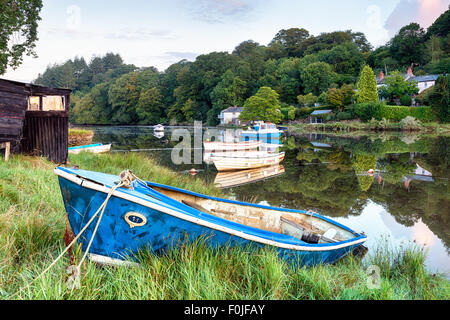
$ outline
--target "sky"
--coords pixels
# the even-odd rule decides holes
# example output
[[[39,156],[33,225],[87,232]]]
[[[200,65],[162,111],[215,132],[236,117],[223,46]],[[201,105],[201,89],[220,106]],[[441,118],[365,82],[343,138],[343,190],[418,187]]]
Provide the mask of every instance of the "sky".
[[[133,64],[139,67],[155,66],[161,72],[172,64],[184,59],[194,61],[198,55],[218,51],[231,51],[243,41],[252,40],[266,46],[279,30],[296,27],[307,29],[313,36],[325,32],[352,30],[356,32],[363,32],[374,47],[383,45],[398,32],[401,27],[412,22],[417,22],[426,29],[437,17],[448,9],[450,0],[232,0],[89,0],[44,0],[38,30],[39,39],[36,44],[37,58],[25,57],[22,65],[15,70],[8,69],[2,78],[25,82],[31,82],[51,64],[62,63],[77,56],[85,58],[88,63],[93,56],[102,56],[108,52],[119,53],[126,63]]]

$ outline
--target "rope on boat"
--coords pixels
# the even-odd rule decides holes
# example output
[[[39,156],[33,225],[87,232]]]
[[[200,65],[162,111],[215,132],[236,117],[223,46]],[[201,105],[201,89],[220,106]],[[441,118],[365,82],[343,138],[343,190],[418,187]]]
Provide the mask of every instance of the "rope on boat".
[[[73,245],[81,236],[96,217],[99,213],[101,211],[100,215],[90,240],[87,248],[80,262],[77,266],[69,266],[71,273],[78,274],[80,273],[80,268],[86,257],[88,253],[96,233],[104,212],[110,198],[113,194],[115,190],[121,187],[131,187],[134,180],[138,180],[145,183],[145,182],[133,174],[131,170],[123,170],[119,176],[121,181],[116,185],[112,187],[107,196],[105,200],[95,213],[79,233],[65,249],[44,271],[24,287],[20,288],[11,298],[17,295],[20,291],[25,289],[29,287],[32,283],[40,278],[52,268],[63,256]]]

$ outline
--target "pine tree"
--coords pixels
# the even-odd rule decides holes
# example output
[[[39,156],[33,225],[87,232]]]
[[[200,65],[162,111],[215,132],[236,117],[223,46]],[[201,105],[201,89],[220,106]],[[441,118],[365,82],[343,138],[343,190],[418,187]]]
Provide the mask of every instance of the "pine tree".
[[[357,85],[358,92],[357,93],[357,103],[374,102],[378,102],[378,92],[376,79],[375,75],[373,71],[370,67],[366,65],[362,70]]]

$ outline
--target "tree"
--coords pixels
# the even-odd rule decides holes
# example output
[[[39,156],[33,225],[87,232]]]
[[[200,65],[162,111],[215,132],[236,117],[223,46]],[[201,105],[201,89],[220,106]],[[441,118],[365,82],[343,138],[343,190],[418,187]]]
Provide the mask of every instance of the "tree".
[[[163,110],[164,106],[162,103],[162,96],[159,90],[155,87],[149,89],[141,91],[138,103],[136,107],[136,112],[140,120],[140,123],[151,124],[156,124],[160,122],[163,115]]]
[[[394,71],[391,75],[385,77],[384,82],[384,86],[381,88],[380,93],[381,96],[392,101],[396,100],[405,95],[417,94],[419,90],[417,86],[417,81],[409,81],[404,78],[398,71]]]
[[[124,124],[138,123],[139,118],[136,113],[136,106],[138,103],[140,96],[140,89],[137,85],[137,81],[139,74],[138,72],[132,72],[121,77],[114,82],[110,87],[108,93],[108,101],[111,105],[113,110],[113,115],[111,120],[113,123]]]
[[[450,32],[450,9],[448,9],[448,10],[435,20],[435,22],[428,28],[427,33],[427,37],[435,36],[442,37],[447,37]]]
[[[222,110],[235,105],[242,105],[245,99],[244,98],[247,89],[246,86],[246,82],[234,75],[232,71],[228,70],[223,74],[222,79],[213,90],[210,95],[213,107],[208,111],[207,118],[209,125],[218,125],[218,115]]]
[[[313,107],[318,101],[318,97],[313,95],[314,94],[310,93],[306,95],[301,95],[297,96],[297,100],[300,105],[306,107]]]
[[[362,70],[359,79],[357,83],[357,87],[358,91],[356,94],[357,100],[358,103],[373,102],[378,102],[378,92],[376,79],[375,75],[370,67],[367,64]]]
[[[429,99],[433,111],[441,122],[445,123],[446,122],[450,122],[450,78],[450,74],[445,76],[440,76],[435,84],[434,88],[430,94]]]
[[[300,75],[301,80],[306,93],[312,93],[317,96],[318,96],[329,88],[333,82],[335,78],[335,74],[332,69],[330,65],[324,62],[316,62],[307,66]]]
[[[286,30],[284,29],[280,30],[275,36],[272,41],[269,45],[270,46],[274,44],[279,44],[287,54],[287,56],[292,57],[299,57],[303,56],[303,53],[305,49],[305,42],[310,36],[309,32],[303,28],[291,28]]]
[[[38,39],[37,34],[38,21],[42,19],[39,16],[42,6],[42,0],[2,0],[0,3],[0,74],[4,74],[8,67],[16,68],[22,63],[24,55],[37,57],[34,51],[35,43]]]
[[[342,109],[344,105],[344,96],[341,90],[337,88],[330,88],[328,91],[328,100],[329,104],[335,108],[342,110]]]
[[[399,32],[391,41],[389,50],[393,58],[397,60],[402,66],[411,65],[412,63],[423,64],[425,63],[425,46],[426,34],[423,28],[422,29],[418,23],[412,23],[408,25],[401,28]]]
[[[258,120],[265,121],[269,121],[274,123],[278,123],[284,118],[280,110],[280,104],[278,98],[279,96],[277,92],[268,87],[261,87],[256,94],[245,101],[244,107],[242,112],[240,115],[240,119],[244,121],[254,121]]]

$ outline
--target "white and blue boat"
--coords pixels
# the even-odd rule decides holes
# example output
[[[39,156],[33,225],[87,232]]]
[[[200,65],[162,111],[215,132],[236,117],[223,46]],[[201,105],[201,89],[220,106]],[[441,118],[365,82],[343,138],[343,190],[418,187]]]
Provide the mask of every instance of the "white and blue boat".
[[[111,144],[108,144],[104,145],[101,143],[97,143],[99,144],[94,144],[79,146],[71,147],[67,148],[69,153],[77,154],[83,151],[95,153],[101,153],[110,151],[111,147]]]
[[[259,140],[267,143],[271,143],[271,141],[279,140],[280,136],[282,135],[283,131],[278,129],[275,124],[269,123],[260,122],[256,122],[252,129],[245,130],[241,132],[241,141]]]
[[[83,250],[87,250],[90,239],[95,234],[89,253],[90,259],[94,261],[109,261],[106,263],[124,263],[133,259],[139,251],[146,248],[156,253],[169,249],[182,241],[192,241],[203,236],[206,244],[212,248],[223,246],[239,246],[257,248],[268,246],[275,249],[281,259],[307,266],[325,263],[332,263],[358,248],[367,240],[366,236],[319,214],[295,209],[279,208],[212,197],[165,185],[137,180],[132,181],[131,187],[122,187],[112,190],[120,181],[119,176],[102,173],[62,167],[57,167],[54,172],[58,177],[63,199],[72,231],[78,235],[110,194],[103,216],[95,233],[95,223],[90,224],[79,239]]]

